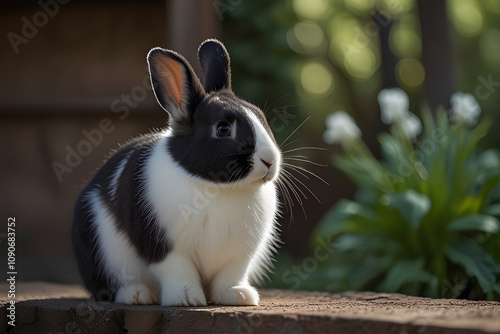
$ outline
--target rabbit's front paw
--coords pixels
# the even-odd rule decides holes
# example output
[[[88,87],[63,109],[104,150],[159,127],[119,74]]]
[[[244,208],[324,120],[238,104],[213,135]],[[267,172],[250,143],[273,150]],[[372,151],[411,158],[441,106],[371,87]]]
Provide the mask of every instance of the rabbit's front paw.
[[[258,293],[256,289],[249,285],[239,285],[241,286],[236,286],[220,291],[212,301],[216,304],[225,305],[243,305],[254,306],[258,305],[260,299]]]
[[[134,284],[123,286],[116,292],[115,302],[119,303],[130,304],[159,304],[158,295],[154,293],[150,286],[144,283],[134,283]]]
[[[194,283],[187,283],[178,287],[174,288],[170,288],[166,291],[162,291],[162,300],[161,304],[164,306],[202,306],[207,305],[206,298],[204,294],[203,290],[198,284]]]

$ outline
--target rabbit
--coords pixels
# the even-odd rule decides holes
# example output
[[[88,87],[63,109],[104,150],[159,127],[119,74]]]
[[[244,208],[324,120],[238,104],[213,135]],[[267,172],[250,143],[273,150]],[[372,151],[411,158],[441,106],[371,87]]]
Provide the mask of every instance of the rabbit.
[[[159,304],[167,306],[237,305],[259,305],[259,293],[251,284],[264,276],[269,268],[278,243],[277,230],[278,200],[277,185],[282,163],[282,154],[263,113],[258,107],[237,97],[232,91],[229,53],[221,42],[210,38],[198,48],[198,57],[205,80],[203,86],[186,58],[172,50],[154,48],[146,55],[153,90],[158,103],[169,115],[167,128],[137,137],[125,144],[108,159],[81,193],[76,203],[71,234],[75,256],[86,288],[96,300],[130,304]]]

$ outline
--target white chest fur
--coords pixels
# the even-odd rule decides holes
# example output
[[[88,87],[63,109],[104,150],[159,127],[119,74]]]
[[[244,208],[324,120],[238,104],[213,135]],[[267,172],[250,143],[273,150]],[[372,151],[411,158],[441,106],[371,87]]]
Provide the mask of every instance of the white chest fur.
[[[270,253],[273,241],[274,229],[274,220],[277,204],[275,183],[271,182],[233,187],[223,187],[196,181],[192,179],[172,161],[166,151],[167,136],[155,146],[147,172],[148,196],[158,220],[165,228],[173,247],[173,251],[191,259],[197,267],[202,280],[208,282],[221,270],[238,262],[249,261],[247,276],[259,275]]]

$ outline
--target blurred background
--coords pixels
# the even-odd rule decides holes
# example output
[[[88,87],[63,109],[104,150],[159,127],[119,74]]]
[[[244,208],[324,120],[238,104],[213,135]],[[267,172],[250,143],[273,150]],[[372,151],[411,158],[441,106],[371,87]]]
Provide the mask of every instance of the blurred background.
[[[291,266],[312,254],[311,233],[325,212],[341,198],[354,196],[354,185],[331,165],[331,156],[340,150],[322,141],[326,115],[338,110],[346,110],[353,116],[363,132],[363,138],[374,152],[379,151],[375,135],[386,127],[380,122],[377,94],[384,87],[401,87],[410,95],[410,110],[416,112],[422,104],[448,107],[451,94],[457,90],[475,95],[484,112],[493,118],[493,129],[499,126],[500,84],[500,2],[496,0],[417,1],[413,0],[283,0],[270,2],[261,0],[159,1],[5,0],[0,3],[0,30],[2,34],[0,65],[1,212],[4,223],[0,229],[1,254],[5,254],[7,217],[16,217],[18,280],[39,280],[76,284],[79,280],[69,237],[73,207],[78,195],[111,151],[128,139],[151,129],[166,126],[167,115],[157,104],[149,85],[145,57],[150,48],[159,46],[175,50],[185,56],[200,74],[195,52],[203,40],[215,37],[224,42],[231,56],[234,92],[268,112],[269,122],[279,143],[286,141],[286,149],[318,147],[327,149],[302,151],[308,158],[326,168],[300,161],[296,162],[323,179],[328,185],[308,174],[296,174],[299,199],[280,219],[282,245],[278,267]],[[500,138],[500,133],[493,131],[482,144],[494,147]],[[290,288],[274,277],[271,285]]]

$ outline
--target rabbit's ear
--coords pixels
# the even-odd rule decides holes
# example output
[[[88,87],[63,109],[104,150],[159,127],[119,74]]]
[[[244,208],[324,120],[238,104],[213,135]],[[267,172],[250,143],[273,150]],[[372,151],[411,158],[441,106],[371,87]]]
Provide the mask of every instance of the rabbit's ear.
[[[223,44],[217,40],[213,39],[209,39],[201,45],[198,51],[198,58],[204,74],[205,80],[204,88],[207,93],[220,90],[224,88],[231,89],[231,77],[230,60],[229,55]]]
[[[148,54],[147,58],[152,85],[154,93],[159,103],[171,116],[179,129],[179,124],[181,127],[188,126],[191,122],[191,116],[194,111],[203,98],[205,94],[204,90],[199,80],[191,66],[185,58],[173,51],[160,48],[154,48]]]

